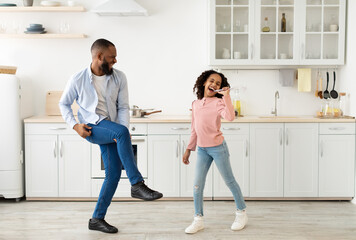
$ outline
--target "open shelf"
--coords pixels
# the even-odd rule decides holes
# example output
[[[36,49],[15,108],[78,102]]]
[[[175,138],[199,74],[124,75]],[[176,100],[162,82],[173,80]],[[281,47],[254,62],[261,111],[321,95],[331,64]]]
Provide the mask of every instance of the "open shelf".
[[[66,34],[54,33],[36,34],[28,34],[22,33],[24,34],[0,34],[0,38],[14,38],[33,39],[65,39],[82,38],[86,38],[86,35],[84,34]]]
[[[0,12],[84,12],[85,10],[86,9],[82,6],[59,6],[47,7],[37,6],[34,6],[30,7],[0,7]]]

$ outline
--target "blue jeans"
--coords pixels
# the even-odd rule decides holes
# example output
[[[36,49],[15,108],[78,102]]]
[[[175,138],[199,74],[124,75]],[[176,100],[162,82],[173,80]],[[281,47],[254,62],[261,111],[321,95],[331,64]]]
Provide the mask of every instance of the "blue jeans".
[[[222,144],[214,147],[198,147],[197,152],[197,159],[195,172],[194,189],[194,198],[195,216],[203,216],[203,193],[207,174],[210,167],[213,161],[214,161],[227,186],[228,186],[233,195],[235,202],[237,210],[244,210],[246,207],[240,188],[233,175],[230,163],[229,157],[229,153],[228,148],[224,140]]]
[[[96,125],[86,124],[91,127],[92,134],[86,138],[89,142],[100,145],[100,147],[105,170],[105,177],[95,209],[92,217],[95,218],[104,219],[106,213],[116,189],[121,176],[122,164],[124,167],[131,184],[132,185],[144,180],[138,169],[135,162],[129,130],[124,126],[107,120],[103,120]],[[113,140],[116,139],[117,143]]]

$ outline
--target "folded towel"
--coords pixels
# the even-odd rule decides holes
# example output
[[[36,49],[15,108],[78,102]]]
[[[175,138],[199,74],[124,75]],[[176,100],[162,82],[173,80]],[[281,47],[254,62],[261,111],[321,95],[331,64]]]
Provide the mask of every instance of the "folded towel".
[[[309,68],[305,68],[301,69],[298,69],[298,91],[301,92],[310,92],[311,90],[311,69]]]
[[[279,72],[279,81],[281,85],[281,86],[288,87],[293,87],[295,76],[295,70],[293,69],[280,69]]]

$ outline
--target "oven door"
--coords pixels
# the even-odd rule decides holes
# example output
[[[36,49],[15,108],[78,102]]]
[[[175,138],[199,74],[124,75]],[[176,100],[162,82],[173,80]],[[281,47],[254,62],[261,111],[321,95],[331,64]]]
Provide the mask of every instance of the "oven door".
[[[147,164],[148,166],[147,159],[147,136],[132,136],[132,146],[134,154],[135,161],[138,166],[138,168],[143,178],[147,178]],[[95,144],[92,144],[92,155],[91,159],[92,163],[92,178],[105,178],[105,170],[103,162],[99,145]],[[127,178],[126,172],[123,166],[122,171],[121,178]]]

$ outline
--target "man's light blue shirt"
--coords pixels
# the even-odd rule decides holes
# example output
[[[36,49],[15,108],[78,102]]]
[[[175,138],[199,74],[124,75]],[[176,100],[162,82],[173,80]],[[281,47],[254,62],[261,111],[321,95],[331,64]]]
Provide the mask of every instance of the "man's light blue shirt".
[[[93,74],[90,65],[89,67],[72,76],[68,82],[59,102],[59,108],[64,119],[72,129],[77,122],[74,116],[71,106],[75,99],[79,106],[78,115],[79,123],[92,124],[96,124],[105,118],[95,113],[98,102],[98,97],[92,82],[93,80]],[[107,85],[106,88],[106,94],[105,98],[109,115],[111,121],[118,123],[127,127],[129,127],[129,118],[130,120],[129,112],[128,89],[127,80],[125,74],[118,70],[113,68],[113,74],[106,76]]]

